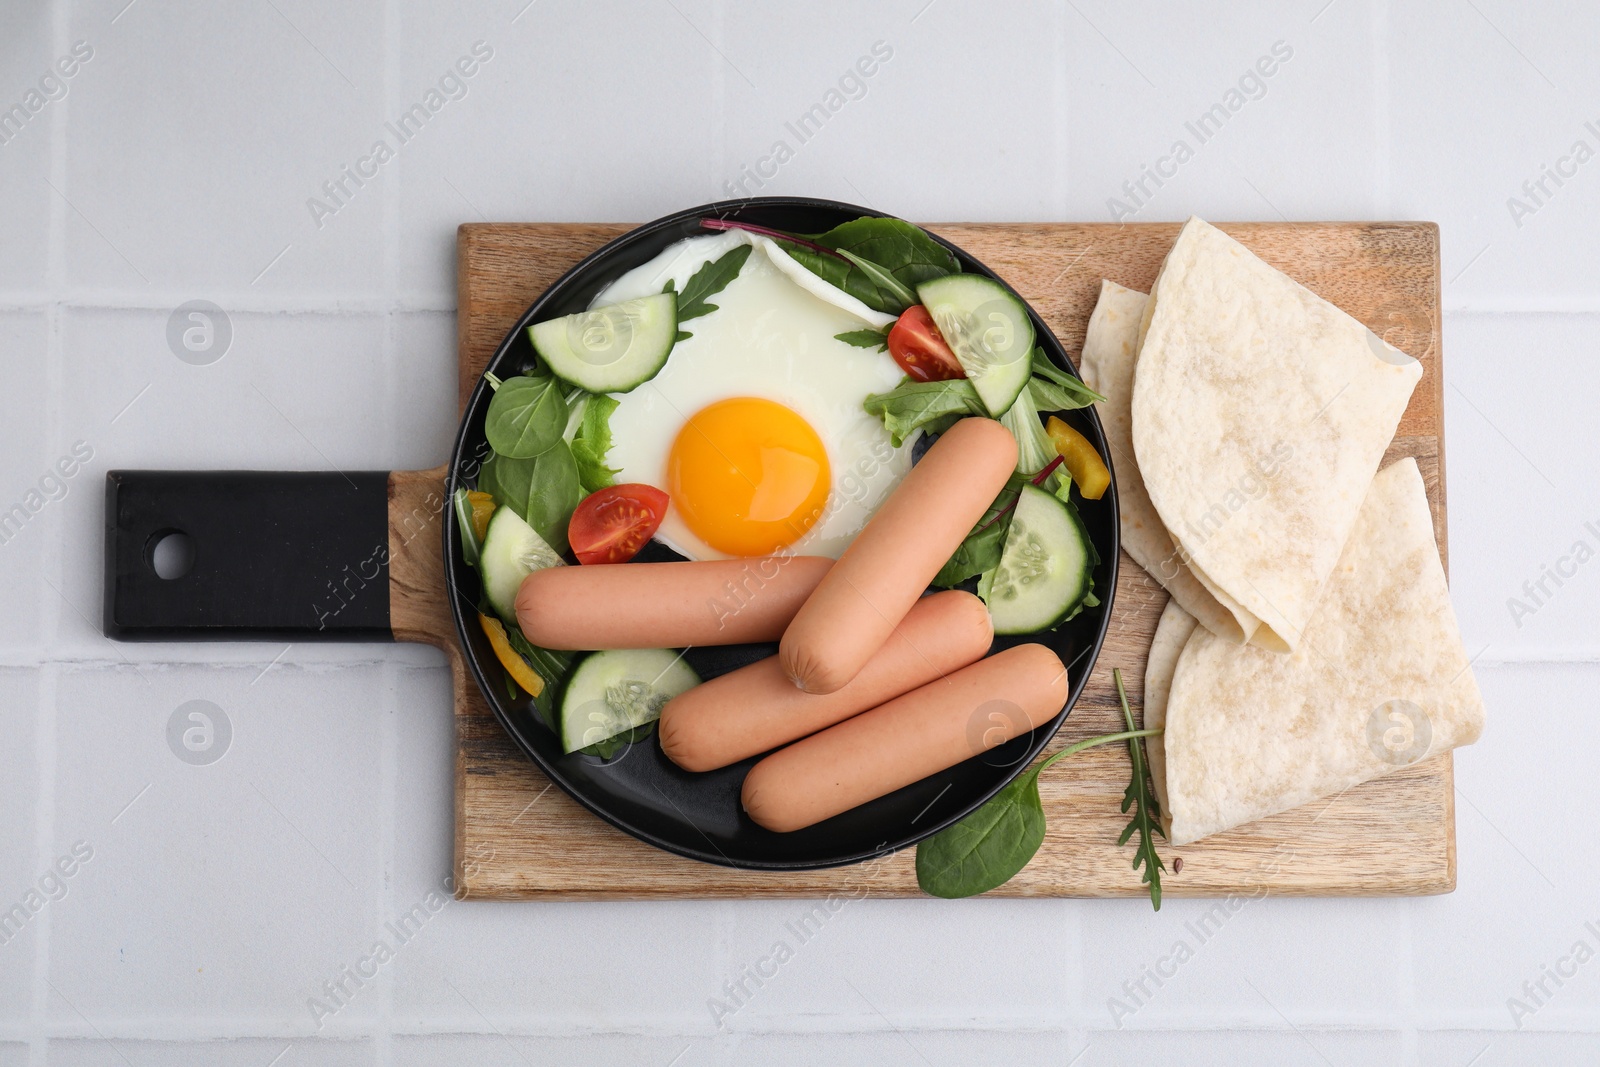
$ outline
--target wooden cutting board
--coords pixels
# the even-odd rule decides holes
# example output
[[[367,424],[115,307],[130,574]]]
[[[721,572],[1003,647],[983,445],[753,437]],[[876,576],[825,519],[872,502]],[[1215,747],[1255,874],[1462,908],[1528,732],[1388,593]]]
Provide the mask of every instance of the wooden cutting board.
[[[393,625],[398,637],[444,647],[453,665],[457,732],[455,858],[458,895],[473,899],[600,899],[824,896],[835,893],[915,896],[914,849],[852,868],[784,874],[734,870],[684,859],[641,843],[592,816],[551,783],[498,726],[465,669],[444,598],[439,530],[443,468],[391,476],[391,584]],[[1455,888],[1453,765],[1447,753],[1322,801],[1181,848],[1163,847],[1168,896],[1430,894]],[[1221,226],[1266,260],[1357,317],[1425,366],[1385,463],[1413,455],[1426,480],[1441,552],[1445,545],[1438,229],[1430,223],[1247,223]],[[929,226],[998,272],[1029,301],[1072,354],[1079,351],[1102,277],[1146,292],[1180,227],[1176,224],[951,224]],[[632,227],[620,224],[467,224],[458,234],[458,357],[462,406],[503,336],[536,297],[579,259]],[[1118,808],[1128,775],[1126,750],[1110,745],[1084,752],[1048,771],[1040,783],[1049,833],[1030,865],[993,896],[1138,896],[1145,892],[1131,866],[1132,849],[1115,844],[1125,821]],[[1122,728],[1110,671],[1120,666],[1136,707],[1141,700],[1146,652],[1167,594],[1123,554],[1110,633],[1085,692],[1047,753],[1078,739]]]

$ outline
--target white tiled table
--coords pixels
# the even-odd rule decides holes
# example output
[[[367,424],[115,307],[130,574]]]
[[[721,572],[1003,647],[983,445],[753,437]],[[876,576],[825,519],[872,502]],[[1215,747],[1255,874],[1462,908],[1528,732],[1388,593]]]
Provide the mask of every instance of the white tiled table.
[[[1303,0],[1175,11],[1154,3],[831,2],[796,10],[712,0],[313,3],[309,0],[14,0],[0,8],[0,107],[10,108],[82,40],[93,52],[0,147],[0,511],[26,496],[79,441],[93,459],[0,548],[0,904],[18,902],[76,843],[93,854],[0,952],[0,1064],[834,1063],[1587,1064],[1600,1060],[1600,963],[1586,962],[1529,1015],[1507,1004],[1582,941],[1600,951],[1595,846],[1600,563],[1586,564],[1519,626],[1506,603],[1581,538],[1600,550],[1595,399],[1600,390],[1600,161],[1589,159],[1516,219],[1507,201],[1583,141],[1600,151],[1600,12],[1585,2]],[[1491,714],[1484,740],[1457,755],[1460,889],[1443,899],[1258,901],[1236,917],[1128,1018],[1107,1004],[1167,952],[1202,903],[1172,899],[1158,916],[1140,901],[867,901],[848,907],[719,1032],[706,1006],[728,977],[768,952],[799,903],[446,904],[329,1018],[307,1005],[449,873],[451,744],[446,671],[436,652],[406,646],[114,645],[99,635],[102,483],[110,467],[408,468],[440,463],[454,427],[452,240],[461,220],[638,220],[723,196],[745,167],[766,169],[760,191],[836,197],[920,220],[1108,219],[1112,198],[1183,137],[1195,151],[1136,218],[1434,219],[1442,226],[1452,575],[1455,601]],[[306,205],[445,77],[440,110],[331,215]],[[234,330],[226,357],[206,367],[179,361],[165,342],[168,314],[193,298],[221,304]],[[192,698],[223,707],[234,732],[224,760],[192,767],[167,747],[168,717]],[[1292,54],[1204,145],[1187,128],[1280,41]],[[879,42],[892,53],[803,145],[789,129]],[[446,79],[478,41],[490,55],[459,81]],[[793,152],[762,166],[781,138]]]

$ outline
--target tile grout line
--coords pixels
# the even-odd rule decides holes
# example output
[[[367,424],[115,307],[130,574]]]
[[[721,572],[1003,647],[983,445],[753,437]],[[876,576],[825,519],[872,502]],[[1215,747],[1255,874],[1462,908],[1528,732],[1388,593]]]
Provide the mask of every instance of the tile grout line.
[[[41,870],[49,865],[56,818],[56,729],[59,668],[46,660],[39,674],[36,702],[35,770],[36,774],[35,863]],[[62,418],[62,311],[58,296],[65,284],[65,203],[60,196],[50,198],[44,290],[51,300],[46,309],[46,432],[49,443],[57,439]],[[32,1030],[29,1042],[29,1063],[41,1066],[48,1061],[49,975],[53,911],[44,907],[35,936]],[[58,188],[66,188],[66,149],[71,101],[64,98],[50,116],[48,165],[51,182]],[[51,6],[51,44],[56,55],[69,51],[71,0],[59,0]],[[45,572],[64,569],[64,549],[61,538],[51,538],[43,551],[42,565]],[[41,631],[57,635],[61,624],[60,598],[46,598]]]
[[[1055,159],[1061,206],[1064,210],[1070,188],[1072,99],[1067,71],[1071,52],[1071,30],[1065,4],[1057,4],[1054,14],[1055,51],[1057,55],[1054,104],[1057,109],[1055,120],[1057,144]],[[1088,1014],[1090,1008],[1089,973],[1086,963],[1087,949],[1081,909],[1073,908],[1066,912],[1066,920],[1071,925],[1072,965],[1062,969],[1063,998],[1073,1015],[1083,1012],[1083,1030],[1078,1038],[1083,1048],[1075,1056],[1080,1058],[1089,1047]],[[1067,1052],[1072,1050],[1074,1028],[1067,1036]]]
[[[1390,119],[1392,100],[1389,57],[1390,51],[1389,0],[1371,0],[1371,42],[1374,76],[1373,113],[1375,151],[1375,214],[1381,217],[1392,217],[1391,165],[1392,133]],[[1414,1067],[1420,1063],[1420,1030],[1417,1022],[1416,947],[1415,909],[1409,906],[1402,909],[1401,929],[1402,943],[1397,962],[1406,1017],[1400,1020],[1402,1062]]]
[[[380,704],[384,716],[379,766],[380,824],[380,866],[373,923],[375,937],[382,930],[386,915],[394,912],[396,865],[396,812],[398,801],[398,684],[403,674],[391,656],[384,656],[379,674],[383,687]],[[384,219],[382,357],[384,367],[386,440],[396,442],[402,422],[399,412],[402,394],[396,375],[396,323],[401,302],[396,298],[400,260],[399,228],[408,159],[396,160],[396,172],[382,190],[382,207]],[[401,32],[399,6],[395,0],[385,0],[382,54],[383,85],[380,107],[384,113],[397,113],[401,92]],[[379,982],[377,1011],[374,1023],[374,1061],[378,1067],[390,1067],[394,1059],[393,1009],[396,983],[394,968],[385,968]]]

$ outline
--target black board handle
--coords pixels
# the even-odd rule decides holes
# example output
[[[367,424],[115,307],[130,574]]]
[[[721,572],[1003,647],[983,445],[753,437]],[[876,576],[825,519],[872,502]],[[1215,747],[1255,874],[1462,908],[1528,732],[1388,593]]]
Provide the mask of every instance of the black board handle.
[[[305,472],[112,470],[106,475],[104,633],[117,640],[393,640],[390,622],[388,472]],[[180,577],[162,578],[155,569],[155,546],[174,532],[186,535],[193,547],[192,565]]]

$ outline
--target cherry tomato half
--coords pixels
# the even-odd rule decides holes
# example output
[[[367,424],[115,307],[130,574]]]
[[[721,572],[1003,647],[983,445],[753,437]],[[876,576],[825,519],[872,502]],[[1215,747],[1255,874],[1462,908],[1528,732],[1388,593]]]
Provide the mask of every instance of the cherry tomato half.
[[[635,483],[618,485],[600,489],[586,497],[576,509],[569,523],[568,540],[581,564],[623,563],[631,559],[649,541],[660,525],[668,507],[669,498],[665,492],[648,485]]]
[[[965,378],[965,373],[958,360],[940,334],[926,306],[917,303],[902,313],[888,335],[887,343],[890,354],[905,373],[916,381],[939,381]]]

